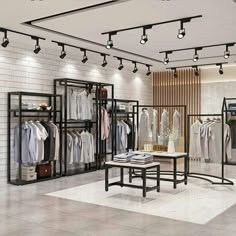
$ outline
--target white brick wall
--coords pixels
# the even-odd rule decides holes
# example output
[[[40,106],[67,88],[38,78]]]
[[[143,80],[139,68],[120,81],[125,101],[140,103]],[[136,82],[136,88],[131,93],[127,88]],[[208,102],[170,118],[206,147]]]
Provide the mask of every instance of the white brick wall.
[[[60,53],[60,48],[53,50],[49,48],[43,48],[41,52],[36,56],[31,50],[33,45],[26,45],[22,43],[12,41],[7,48],[0,48],[0,181],[5,181],[7,173],[7,99],[7,92],[14,91],[42,92],[47,93],[53,93],[53,79],[67,77],[67,78],[78,79],[102,82],[113,83],[115,84],[115,97],[125,99],[137,99],[144,104],[152,104],[152,83],[151,78],[147,78],[144,70],[134,75],[132,72],[132,66],[124,63],[125,67],[121,72],[117,69],[118,61],[110,57],[108,59],[110,62],[106,68],[101,68],[102,57],[88,53],[89,61],[85,64],[81,63],[82,53],[77,49],[78,54],[72,51],[67,50],[67,56],[63,61],[58,57]]]

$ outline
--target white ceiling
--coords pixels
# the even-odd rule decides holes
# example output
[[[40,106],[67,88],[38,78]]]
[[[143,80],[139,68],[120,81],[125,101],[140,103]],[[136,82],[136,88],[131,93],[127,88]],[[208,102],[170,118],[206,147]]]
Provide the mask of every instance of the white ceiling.
[[[176,37],[179,26],[179,23],[175,23],[157,26],[147,32],[149,39],[145,46],[139,43],[142,32],[141,29],[119,33],[113,37],[114,47],[156,59],[163,60],[163,55],[158,51],[173,49],[231,42],[236,42],[236,4],[231,0],[172,0],[168,1],[156,0],[127,0],[117,4],[57,18],[35,23],[36,25],[100,43],[105,45],[108,38],[100,33],[107,31],[164,21],[196,15],[203,15],[202,18],[194,19],[185,25],[186,31],[186,35],[184,39],[180,40]],[[158,69],[164,68],[163,64],[110,50],[109,52],[103,47],[92,45],[73,39],[32,28],[21,23],[38,18],[107,1],[103,0],[46,0],[42,1],[36,0],[10,0],[2,1],[0,12],[0,26],[34,34],[51,39],[106,52],[117,56],[121,56],[152,64]],[[180,66],[193,64],[192,59],[193,51],[186,51],[184,52],[177,52],[169,56],[171,60],[191,59],[185,62],[171,62],[169,66]],[[198,54],[202,57],[210,57],[223,55],[224,47],[213,48],[205,49]],[[217,58],[201,59],[198,64],[221,62],[226,60],[222,57]],[[235,62],[236,56],[232,56],[228,62]],[[236,53],[236,46],[231,48],[231,53]]]

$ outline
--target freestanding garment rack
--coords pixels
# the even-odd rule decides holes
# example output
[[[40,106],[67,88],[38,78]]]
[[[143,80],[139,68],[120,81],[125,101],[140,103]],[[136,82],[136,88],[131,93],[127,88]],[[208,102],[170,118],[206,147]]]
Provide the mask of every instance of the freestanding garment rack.
[[[188,175],[189,177],[201,179],[209,182],[214,185],[234,185],[234,183],[230,180],[225,178],[224,175],[224,167],[225,163],[224,156],[224,123],[223,108],[221,114],[188,114],[187,128],[188,130],[187,134],[188,134],[187,138],[188,142],[187,145],[188,155],[189,153],[189,149],[190,131],[190,124],[191,119],[195,117],[199,118],[204,117],[220,117],[222,121],[222,152],[221,171],[221,176],[219,176],[207,174],[196,172],[191,172],[189,168],[188,173]],[[213,181],[212,178],[219,180],[220,181]]]
[[[62,171],[61,146],[59,152],[59,161],[51,161],[53,168],[53,172],[51,177],[27,181],[22,180],[22,144],[22,122],[26,119],[30,119],[37,118],[37,120],[42,119],[53,120],[55,124],[57,123],[59,130],[60,142],[61,144],[62,130],[62,116],[61,112],[62,106],[62,96],[60,95],[49,94],[39,93],[23,92],[19,91],[20,92],[8,92],[8,119],[7,123],[8,127],[8,173],[8,183],[16,185],[22,185],[49,180],[61,177]],[[12,167],[12,132],[13,124],[19,126],[19,144],[18,148],[19,152],[19,162],[16,168],[16,172],[13,179],[12,172],[13,172]],[[52,108],[51,110],[30,110],[22,109],[22,102],[26,99],[32,98],[37,100],[39,99],[47,102]],[[13,122],[13,118],[18,120]]]
[[[100,112],[100,92],[101,88],[105,87],[110,88],[110,93],[112,98],[114,98],[114,85],[112,84],[94,82],[90,81],[72,79],[64,78],[59,79],[54,79],[54,94],[59,94],[59,88],[62,88],[63,100],[63,110],[64,118],[62,123],[63,127],[64,134],[64,163],[63,161],[64,166],[63,175],[67,176],[95,171],[100,168],[101,164],[101,158],[99,146],[100,144],[100,134],[101,130],[100,126],[101,126],[99,110]],[[80,168],[76,169],[68,169],[67,147],[67,143],[66,134],[69,129],[85,129],[90,132],[95,125],[96,152],[95,155],[95,163],[85,164],[85,167],[82,171]],[[92,120],[68,120],[67,118],[68,110],[67,106],[68,96],[68,88],[81,89],[87,89],[95,93],[95,99],[94,97],[95,105],[95,118]]]

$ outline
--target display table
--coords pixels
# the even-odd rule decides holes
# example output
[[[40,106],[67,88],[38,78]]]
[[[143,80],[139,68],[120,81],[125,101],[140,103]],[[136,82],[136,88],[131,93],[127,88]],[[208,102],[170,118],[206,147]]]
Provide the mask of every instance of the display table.
[[[173,160],[173,171],[168,171],[165,172],[165,173],[161,171],[165,175],[170,175],[167,173],[171,173],[172,172],[173,176],[173,179],[165,178],[159,178],[164,181],[169,181],[173,182],[173,187],[176,188],[177,188],[177,184],[183,183],[184,181],[185,185],[187,185],[188,167],[188,157],[187,153],[177,152],[173,153],[153,151],[153,152],[135,151],[132,153],[137,154],[142,154],[147,153],[153,155],[153,157],[157,159],[157,158],[161,160],[162,159],[169,159]],[[184,159],[184,171],[182,175],[184,176],[184,178],[180,180],[177,179],[177,176],[179,172],[177,170],[177,160],[179,159]],[[152,177],[151,179],[153,179]]]
[[[117,185],[123,187],[128,187],[142,189],[143,191],[143,197],[146,197],[146,192],[148,192],[156,189],[158,193],[160,190],[160,164],[159,162],[155,162],[143,165],[128,163],[120,163],[112,161],[110,161],[105,163],[105,191],[108,191],[109,186],[112,186]],[[132,170],[136,169],[141,171],[141,175],[140,176],[142,179],[142,186],[139,185],[127,184],[124,183],[124,170],[125,168],[131,170]],[[152,187],[147,187],[146,185],[146,181],[147,179],[146,174],[147,170],[152,169],[152,168],[156,168],[156,186]],[[120,168],[120,181],[109,183],[109,168],[114,168],[112,167]],[[131,175],[132,175],[131,171],[129,171],[129,179],[132,179]]]

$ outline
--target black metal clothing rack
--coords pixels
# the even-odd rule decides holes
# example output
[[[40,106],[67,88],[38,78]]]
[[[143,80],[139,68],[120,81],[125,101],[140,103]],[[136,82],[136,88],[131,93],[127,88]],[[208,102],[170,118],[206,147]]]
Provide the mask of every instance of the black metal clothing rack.
[[[135,109],[138,115],[139,118],[139,109],[142,108],[171,108],[175,109],[176,108],[181,108],[185,111],[182,112],[184,113],[183,118],[184,119],[183,122],[183,126],[184,142],[184,151],[188,150],[187,149],[186,142],[187,132],[186,134],[187,130],[186,127],[187,111],[187,106],[185,105],[138,105],[133,107],[135,113]],[[137,126],[137,130],[139,127],[139,121],[138,119]],[[139,146],[139,141],[138,143],[138,148]]]
[[[38,182],[44,181],[61,177],[62,173],[61,150],[61,145],[59,149],[59,161],[51,161],[53,165],[53,172],[51,177],[39,179],[28,181],[22,180],[22,126],[23,118],[42,118],[46,119],[51,120],[55,123],[57,122],[59,130],[59,139],[61,143],[62,139],[62,115],[61,111],[62,107],[62,96],[60,95],[42,93],[24,92],[19,91],[15,92],[8,92],[8,105],[7,126],[8,158],[7,157],[8,162],[7,177],[8,183],[15,185],[23,185]],[[11,168],[12,162],[12,154],[11,150],[12,146],[12,141],[11,137],[12,133],[12,124],[19,124],[19,144],[18,148],[19,156],[19,161],[17,169],[16,177],[12,179],[12,172]],[[34,110],[22,109],[22,103],[24,98],[28,97],[41,98],[46,100],[51,108],[50,110]],[[18,102],[15,104],[18,108],[13,108],[13,101]],[[18,121],[12,121],[13,118],[18,119]],[[59,163],[59,168],[57,168],[57,163]]]
[[[188,173],[188,175],[189,177],[201,179],[209,182],[214,185],[234,185],[234,184],[231,180],[224,178],[224,167],[225,163],[224,158],[225,154],[224,156],[224,122],[223,113],[219,114],[188,114],[187,125],[187,141],[188,139],[187,146],[187,151],[189,156],[189,148],[190,132],[190,128],[191,118],[198,117],[196,118],[207,117],[220,117],[222,121],[222,152],[221,171],[221,176],[212,175],[208,174],[193,172],[191,172],[189,168]],[[221,181],[214,181],[208,178],[214,178],[219,180]]]
[[[106,140],[101,140],[100,144],[101,144],[100,148],[101,152],[101,164],[103,161],[103,165],[107,160],[107,155],[111,155],[111,156],[112,161],[115,154],[116,156],[117,152],[117,142],[116,138],[117,134],[116,128],[114,128],[115,124],[116,124],[118,119],[123,118],[129,120],[127,119],[132,119],[132,129],[134,132],[136,123],[138,123],[138,116],[136,112],[135,113],[132,107],[132,111],[118,111],[118,103],[123,103],[127,104],[129,103],[133,103],[138,106],[139,102],[140,101],[134,100],[126,99],[106,98],[108,99],[101,99],[100,102],[101,106],[103,106],[107,109],[108,102],[109,103],[111,103],[111,109],[109,112],[109,114],[111,118],[110,128],[111,142],[111,152],[107,152],[106,144]],[[133,139],[132,148],[134,151],[135,147],[135,139]]]
[[[100,92],[101,88],[106,87],[110,87],[110,92],[113,99],[114,93],[114,85],[112,84],[95,82],[91,81],[80,80],[65,78],[59,79],[54,79],[54,94],[58,94],[58,89],[59,87],[63,88],[63,102],[64,104],[63,109],[64,119],[62,123],[63,124],[64,138],[64,163],[63,161],[64,166],[63,175],[67,176],[95,171],[100,168],[101,157],[100,156],[100,144],[101,122],[99,113],[100,111]],[[95,165],[90,164],[85,164],[84,170],[78,169],[68,170],[67,145],[67,141],[66,136],[68,129],[87,129],[90,133],[95,124],[96,146],[95,161]],[[95,111],[95,120],[68,120],[67,118],[68,110],[67,106],[68,94],[68,88],[73,88],[93,90],[95,91],[95,97],[94,99],[96,108]]]

